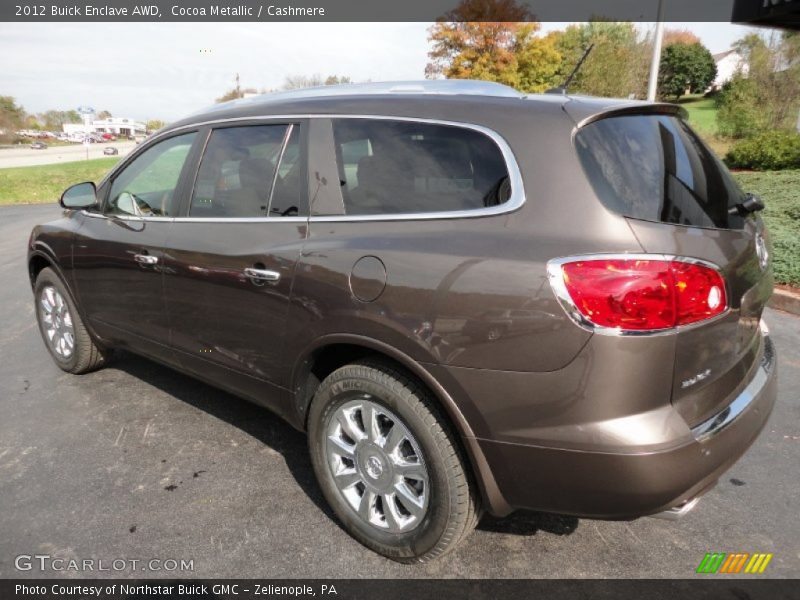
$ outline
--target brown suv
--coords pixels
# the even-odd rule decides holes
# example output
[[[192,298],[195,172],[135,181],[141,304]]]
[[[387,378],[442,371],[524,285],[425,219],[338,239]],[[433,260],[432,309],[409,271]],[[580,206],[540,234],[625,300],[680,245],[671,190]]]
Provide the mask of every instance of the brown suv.
[[[519,507],[604,519],[684,514],[746,450],[764,426],[776,398],[775,356],[760,315],[772,289],[768,237],[758,216],[761,200],[740,191],[723,165],[685,123],[677,106],[553,95],[525,96],[497,84],[449,81],[333,87],[229,102],[174,124],[148,139],[100,182],[74,185],[63,194],[64,218],[35,228],[30,238],[29,265],[41,333],[59,368],[79,374],[102,366],[111,348],[127,348],[265,406],[307,434],[319,487],[349,532],[364,545],[399,561],[426,561],[451,549],[474,527],[484,509],[501,516]]]

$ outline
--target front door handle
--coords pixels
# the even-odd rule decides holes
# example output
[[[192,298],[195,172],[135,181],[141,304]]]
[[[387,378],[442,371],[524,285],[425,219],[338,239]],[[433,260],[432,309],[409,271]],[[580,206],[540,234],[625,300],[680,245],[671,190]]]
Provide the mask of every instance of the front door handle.
[[[267,282],[274,283],[278,282],[281,276],[279,272],[266,269],[262,269],[250,267],[244,269],[244,274],[251,279],[253,283],[260,283]]]
[[[138,263],[144,265],[154,265],[158,263],[158,257],[145,254],[134,254],[134,260]]]

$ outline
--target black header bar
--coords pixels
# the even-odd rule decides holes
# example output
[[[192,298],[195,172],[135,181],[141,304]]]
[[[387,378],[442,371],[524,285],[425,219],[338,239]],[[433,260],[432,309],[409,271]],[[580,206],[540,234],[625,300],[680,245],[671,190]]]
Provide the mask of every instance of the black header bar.
[[[4,0],[0,4],[0,21],[53,22],[260,22],[318,21],[323,22],[431,22],[439,19],[458,20],[446,15],[458,6],[458,0],[233,0],[229,1],[199,0],[179,1],[175,0]],[[542,21],[585,21],[591,18],[601,18],[620,21],[651,22],[656,20],[659,0],[517,0],[515,14],[519,14],[519,7],[529,14],[528,19]],[[675,22],[703,21],[729,22],[733,19],[735,2],[740,15],[763,14],[765,2],[773,13],[778,10],[782,18],[800,10],[800,0],[664,0],[664,20]],[[471,14],[467,20],[476,21],[521,20],[517,18],[507,19],[495,11],[486,10],[481,14]]]

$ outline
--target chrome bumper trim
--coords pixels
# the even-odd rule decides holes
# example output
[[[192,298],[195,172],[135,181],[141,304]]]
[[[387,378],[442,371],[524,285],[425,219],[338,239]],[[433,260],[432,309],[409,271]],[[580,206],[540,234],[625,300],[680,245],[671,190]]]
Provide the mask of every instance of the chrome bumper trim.
[[[768,329],[762,319],[761,328],[764,341],[764,352],[759,366],[753,378],[744,390],[724,409],[702,423],[692,428],[693,437],[699,442],[704,441],[721,432],[739,417],[759,394],[766,384],[775,364],[775,354],[773,345],[770,339]]]

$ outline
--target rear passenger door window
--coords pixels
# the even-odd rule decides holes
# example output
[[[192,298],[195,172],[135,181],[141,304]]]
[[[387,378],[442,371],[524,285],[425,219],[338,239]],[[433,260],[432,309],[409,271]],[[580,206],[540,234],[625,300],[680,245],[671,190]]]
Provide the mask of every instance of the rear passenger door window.
[[[300,125],[275,124],[270,125],[245,126],[214,129],[211,133],[199,167],[189,210],[189,217],[251,218],[273,216],[297,216],[300,212],[304,170],[300,145]]]
[[[429,213],[480,209],[505,203],[511,196],[509,176],[502,152],[493,140],[479,131],[462,127],[421,122],[372,119],[333,119],[334,142],[345,211],[349,215]]]

